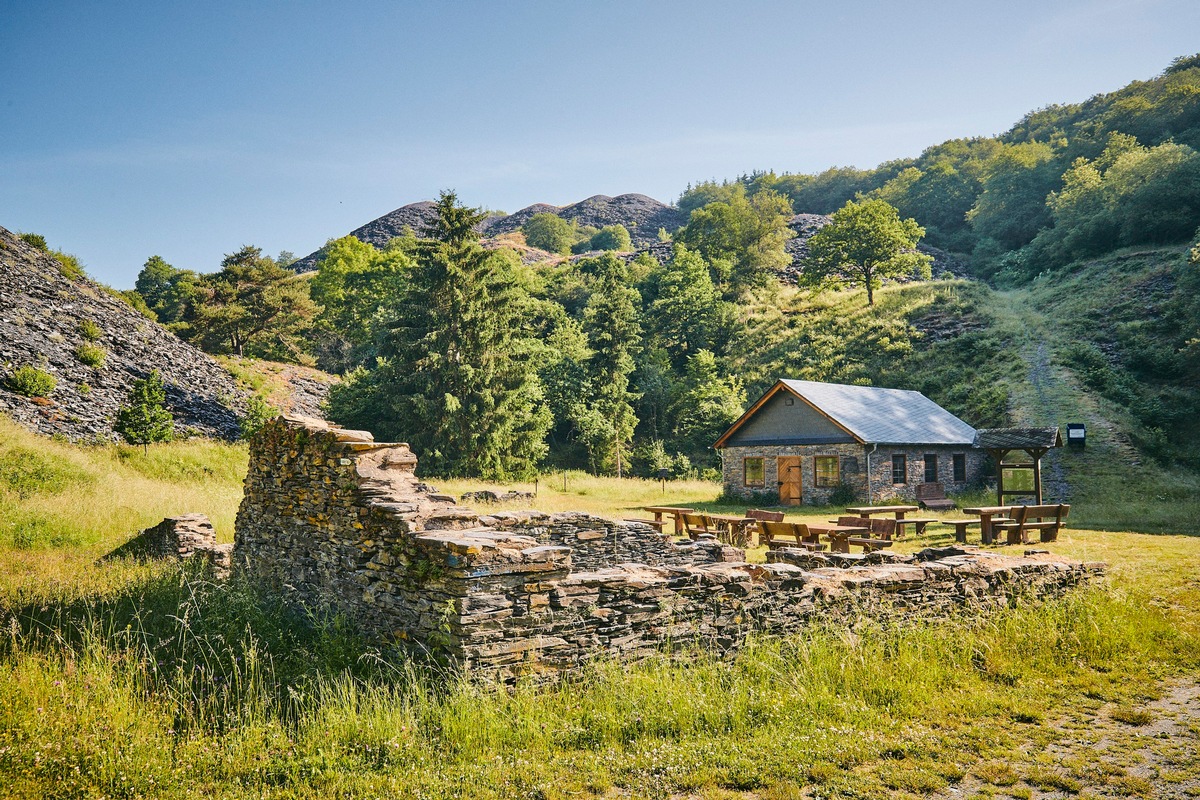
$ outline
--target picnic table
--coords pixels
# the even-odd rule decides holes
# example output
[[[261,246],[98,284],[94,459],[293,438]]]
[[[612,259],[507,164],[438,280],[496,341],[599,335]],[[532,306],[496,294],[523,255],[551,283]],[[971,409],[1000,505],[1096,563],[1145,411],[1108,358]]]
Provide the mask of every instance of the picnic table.
[[[993,526],[992,528],[993,517],[1006,515],[1011,510],[1011,506],[988,506],[980,507],[966,508],[962,509],[963,513],[978,516],[980,517],[980,521],[982,540],[983,544],[987,545],[992,544],[993,540]]]
[[[652,506],[650,507],[643,507],[643,510],[653,514],[655,523],[662,523],[664,514],[673,516],[674,520],[675,536],[681,536],[685,535],[685,529],[683,519],[684,514],[695,513],[695,509],[680,507]]]
[[[875,514],[882,514],[893,513],[896,520],[903,520],[906,513],[920,510],[919,506],[915,505],[884,505],[880,506],[873,506],[851,507],[846,508],[847,512],[863,518],[869,518]]]
[[[707,518],[722,531],[722,538],[726,543],[741,546],[748,544],[750,540],[750,530],[757,525],[757,519],[750,517],[731,515],[708,514]]]
[[[857,534],[870,532],[870,527],[839,525],[824,525],[808,524],[809,534],[825,535],[829,539],[831,552],[849,553],[849,544],[848,539]]]

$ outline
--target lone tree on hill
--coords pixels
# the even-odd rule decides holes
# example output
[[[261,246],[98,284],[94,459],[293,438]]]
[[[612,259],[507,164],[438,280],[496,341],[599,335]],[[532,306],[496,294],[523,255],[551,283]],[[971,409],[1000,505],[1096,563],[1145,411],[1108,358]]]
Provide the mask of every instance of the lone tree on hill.
[[[883,200],[869,199],[860,202],[850,201],[832,215],[832,222],[813,235],[808,242],[810,253],[803,273],[810,283],[820,285],[862,284],[866,287],[868,306],[873,306],[873,290],[880,286],[881,279],[913,274],[929,278],[931,257],[914,250],[926,231],[913,219],[901,219],[896,208]]]
[[[147,378],[134,381],[127,398],[127,404],[120,408],[115,428],[130,444],[141,444],[147,450],[149,443],[170,441],[173,437],[173,416],[165,406],[165,387],[158,370],[153,370]]]

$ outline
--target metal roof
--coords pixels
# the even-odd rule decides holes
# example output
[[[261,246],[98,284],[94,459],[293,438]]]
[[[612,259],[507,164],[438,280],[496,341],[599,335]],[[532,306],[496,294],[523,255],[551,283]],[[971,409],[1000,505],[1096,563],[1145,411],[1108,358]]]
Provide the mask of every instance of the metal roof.
[[[976,430],[917,391],[785,379],[780,382],[864,442],[870,444],[930,445],[935,444],[972,445],[976,437]]]
[[[1030,448],[1052,448],[1062,446],[1058,427],[1037,427],[1035,428],[1016,428],[982,429],[977,431],[976,446],[985,449],[1001,450],[1006,449],[1016,450]]]

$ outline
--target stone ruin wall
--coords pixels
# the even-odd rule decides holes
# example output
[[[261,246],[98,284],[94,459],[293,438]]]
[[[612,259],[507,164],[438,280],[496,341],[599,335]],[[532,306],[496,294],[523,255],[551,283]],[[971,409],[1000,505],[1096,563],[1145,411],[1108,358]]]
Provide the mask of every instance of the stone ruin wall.
[[[382,641],[428,651],[482,677],[503,680],[575,669],[598,657],[634,658],[697,644],[735,651],[751,632],[788,633],[820,621],[853,623],[867,617],[888,621],[1004,606],[1019,596],[1053,597],[1101,572],[1104,567],[1040,555],[1018,558],[949,548],[906,557],[881,551],[870,556],[826,556],[786,550],[769,554],[772,564],[746,564],[743,551],[711,541],[678,543],[649,527],[578,513],[505,512],[484,515],[460,506],[415,478],[416,458],[405,444],[375,444],[366,433],[340,430],[314,420],[281,419],[267,425],[253,444],[233,556],[233,568],[296,606],[339,612]]]

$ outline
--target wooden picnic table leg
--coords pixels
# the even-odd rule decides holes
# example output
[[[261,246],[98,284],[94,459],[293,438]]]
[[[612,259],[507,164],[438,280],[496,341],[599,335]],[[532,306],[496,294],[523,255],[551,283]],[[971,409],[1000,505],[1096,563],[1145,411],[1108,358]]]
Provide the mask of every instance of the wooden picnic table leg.
[[[993,535],[991,525],[991,515],[987,513],[981,513],[981,536],[983,545],[991,545],[993,542]]]

